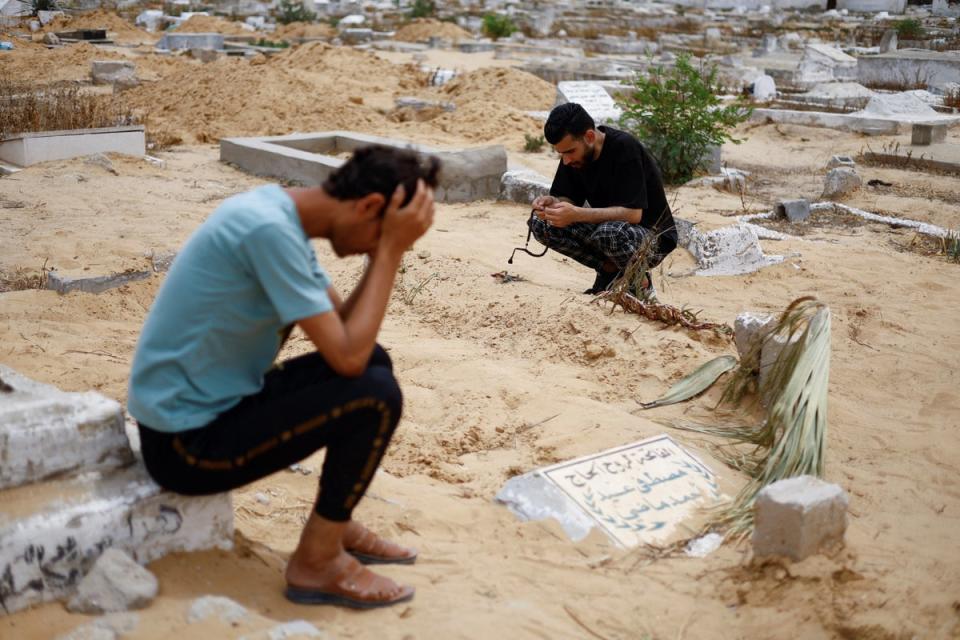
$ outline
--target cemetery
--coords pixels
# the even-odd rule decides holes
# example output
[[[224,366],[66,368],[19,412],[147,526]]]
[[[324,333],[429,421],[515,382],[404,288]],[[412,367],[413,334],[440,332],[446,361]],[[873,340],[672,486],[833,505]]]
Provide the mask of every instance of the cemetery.
[[[417,0],[143,1],[59,0],[45,4],[0,0],[0,446],[0,638],[605,638],[952,638],[960,635],[960,480],[957,297],[960,282],[960,3],[941,0]],[[377,341],[387,350],[404,399],[402,419],[355,517],[376,533],[420,552],[415,564],[373,567],[377,573],[417,588],[415,599],[373,611],[300,604],[285,594],[286,571],[311,515],[326,457],[323,450],[233,491],[187,496],[161,488],[146,465],[130,397],[131,369],[146,320],[193,233],[229,198],[267,184],[314,189],[370,144],[440,159],[433,225],[402,257]],[[549,193],[563,159],[543,128],[553,108],[581,104],[597,125],[630,132],[655,158],[677,229],[677,248],[649,272],[653,296],[641,295],[628,281],[647,269],[640,255],[605,291],[582,292],[594,275],[572,258],[531,238],[532,202]],[[314,238],[311,247],[343,299],[364,279],[377,254],[343,256],[332,244]],[[316,351],[305,330],[292,326],[277,362]],[[198,284],[215,287],[219,273],[208,269]],[[206,319],[185,316],[182,326],[194,332]]]

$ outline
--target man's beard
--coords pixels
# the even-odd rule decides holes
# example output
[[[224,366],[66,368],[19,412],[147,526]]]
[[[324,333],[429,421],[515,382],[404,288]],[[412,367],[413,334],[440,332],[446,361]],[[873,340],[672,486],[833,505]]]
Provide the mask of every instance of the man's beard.
[[[582,171],[587,169],[593,165],[595,161],[595,145],[586,145],[585,152],[579,165],[574,168],[581,171]]]

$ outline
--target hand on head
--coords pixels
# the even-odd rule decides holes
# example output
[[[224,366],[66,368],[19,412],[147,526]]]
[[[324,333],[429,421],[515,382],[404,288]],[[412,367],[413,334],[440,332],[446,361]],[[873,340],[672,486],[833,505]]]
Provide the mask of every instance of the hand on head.
[[[427,186],[421,178],[417,183],[416,191],[407,206],[400,207],[406,195],[403,185],[398,186],[391,198],[384,216],[379,249],[402,253],[411,247],[416,240],[426,233],[432,224],[434,217],[434,193],[432,188]]]

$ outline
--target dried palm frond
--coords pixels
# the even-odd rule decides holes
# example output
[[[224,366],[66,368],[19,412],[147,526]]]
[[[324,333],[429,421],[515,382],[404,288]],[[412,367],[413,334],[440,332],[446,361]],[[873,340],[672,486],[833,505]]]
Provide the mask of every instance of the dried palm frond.
[[[678,403],[694,397],[706,391],[720,376],[734,368],[738,362],[735,357],[727,355],[710,360],[696,370],[673,385],[663,397],[648,403],[640,403],[643,409],[648,409]]]
[[[726,428],[689,425],[675,425],[681,429],[730,438],[736,444],[751,444],[754,448],[748,452],[733,448],[720,448],[720,456],[727,464],[748,474],[751,478],[730,505],[723,507],[708,528],[725,531],[725,536],[738,538],[747,535],[753,526],[753,506],[757,494],[763,487],[782,479],[803,475],[823,476],[826,435],[827,391],[829,376],[830,341],[830,313],[827,307],[815,299],[807,297],[794,301],[781,316],[777,324],[763,340],[758,340],[728,384],[721,402],[740,403],[759,360],[760,343],[772,340],[782,341],[785,346],[771,367],[760,389],[761,396],[768,399],[769,409],[766,419],[761,425]]]

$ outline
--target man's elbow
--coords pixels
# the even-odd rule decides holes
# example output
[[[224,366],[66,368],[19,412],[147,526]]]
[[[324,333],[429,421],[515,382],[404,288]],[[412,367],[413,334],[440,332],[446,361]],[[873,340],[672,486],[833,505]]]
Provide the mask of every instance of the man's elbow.
[[[329,363],[331,367],[339,376],[347,378],[356,378],[361,376],[365,371],[367,367],[367,360],[356,357],[345,357]]]
[[[629,209],[628,212],[627,221],[632,224],[636,225],[641,223],[643,215],[643,209]]]

